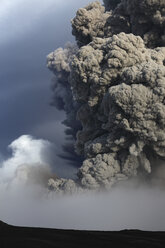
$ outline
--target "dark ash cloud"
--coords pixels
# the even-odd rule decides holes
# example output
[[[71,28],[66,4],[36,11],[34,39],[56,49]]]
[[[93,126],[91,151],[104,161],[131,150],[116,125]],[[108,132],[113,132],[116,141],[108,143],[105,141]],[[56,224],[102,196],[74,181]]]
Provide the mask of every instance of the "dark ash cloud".
[[[75,17],[72,21],[73,35],[74,33],[77,43],[77,48],[72,49],[68,48],[57,50],[48,56],[48,67],[53,71],[57,78],[58,85],[63,85],[63,93],[68,89],[70,96],[70,102],[74,102],[76,108],[72,103],[72,111],[64,109],[70,122],[70,126],[73,130],[76,119],[80,121],[81,125],[76,135],[75,151],[84,157],[84,161],[78,172],[77,181],[59,180],[49,180],[49,186],[56,191],[72,191],[91,189],[93,190],[103,188],[109,189],[117,182],[136,176],[142,173],[146,176],[152,174],[156,165],[160,160],[165,159],[165,138],[164,134],[165,126],[164,104],[165,84],[165,56],[164,29],[165,25],[164,12],[165,5],[164,1],[131,0],[124,0],[117,2],[114,6],[114,1],[105,1],[106,10],[99,2],[94,2],[78,10]],[[59,91],[54,91],[55,98],[59,96]],[[58,87],[56,81],[54,88]]]

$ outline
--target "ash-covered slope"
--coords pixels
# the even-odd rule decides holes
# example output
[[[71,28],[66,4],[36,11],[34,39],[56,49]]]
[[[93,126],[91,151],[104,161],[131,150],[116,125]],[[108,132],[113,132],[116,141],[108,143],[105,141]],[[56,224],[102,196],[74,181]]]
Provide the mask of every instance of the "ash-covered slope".
[[[77,46],[70,46],[63,49],[59,49],[48,55],[48,66],[56,76],[54,91],[55,105],[61,104],[67,115],[66,125],[70,127],[70,134],[76,139],[75,148],[77,153],[84,157],[83,163],[78,172],[77,181],[63,179],[49,180],[49,187],[56,191],[74,192],[78,190],[91,189],[109,188],[116,182],[135,176],[139,173],[150,174],[154,166],[159,166],[159,160],[165,160],[165,41],[165,2],[161,0],[122,0],[120,1],[105,1],[105,8],[98,2],[91,3],[86,7],[78,10],[76,16],[72,21],[73,32],[77,41]]]
[[[139,248],[143,247],[148,248],[163,248],[165,240],[165,232],[150,232],[134,230],[127,230],[116,232],[87,231],[66,230],[35,228],[17,227],[8,225],[0,221],[0,245],[2,248],[21,247],[31,247],[29,248],[37,247],[44,248],[63,247],[74,248],[89,247],[93,248],[102,247],[107,247],[111,246],[116,247],[121,247],[121,243],[123,248],[129,248],[135,247]]]

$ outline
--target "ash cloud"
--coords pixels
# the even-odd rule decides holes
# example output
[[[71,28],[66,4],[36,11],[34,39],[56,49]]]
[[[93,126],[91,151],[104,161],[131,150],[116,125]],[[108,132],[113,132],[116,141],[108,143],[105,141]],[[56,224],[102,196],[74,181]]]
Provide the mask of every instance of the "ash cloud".
[[[76,132],[70,133],[75,140],[76,136],[75,151],[85,159],[78,171],[76,180],[57,179],[59,180],[49,179],[49,188],[58,192],[71,192],[85,190],[108,189],[118,182],[141,175],[147,178],[154,178],[154,171],[165,158],[165,138],[164,134],[165,126],[165,104],[164,100],[165,92],[165,43],[164,36],[165,18],[165,1],[133,0],[122,0],[120,1],[104,1],[104,7],[98,2],[92,3],[85,7],[78,10],[75,17],[71,22],[74,36],[77,42],[77,48],[75,45],[57,50],[48,56],[48,66],[56,76],[56,81],[54,85],[54,105],[62,107],[67,115],[66,125]],[[70,102],[72,108],[68,108],[69,104]],[[75,127],[78,119],[79,125]]]
[[[108,0],[104,2],[105,8],[98,2],[91,3],[86,7],[78,10],[76,16],[72,21],[73,34],[74,34],[79,45],[85,45],[92,41],[94,37],[110,37],[115,34],[119,34],[121,32],[132,33],[143,38],[146,45],[152,48],[165,45],[165,35],[164,31],[165,23],[165,5],[164,0],[151,1],[149,0],[139,0],[141,1],[133,0],[124,0],[116,1]]]
[[[53,145],[46,140],[36,139],[29,135],[23,135],[9,145],[12,152],[11,157],[5,160],[1,157],[0,170],[0,219],[6,222],[14,225],[27,226],[70,229],[95,230],[119,230],[127,228],[133,228],[147,230],[164,230],[165,226],[164,215],[164,208],[165,204],[164,189],[161,190],[156,187],[149,189],[145,182],[141,183],[135,181],[123,182],[111,191],[105,193],[82,192],[78,194],[68,195],[61,196],[47,189],[47,182],[49,177],[57,178],[56,183],[59,179],[54,173],[53,169],[55,165],[51,159],[51,154],[54,150]],[[63,182],[63,186],[70,185],[71,189],[75,194],[75,189],[71,180]],[[55,168],[57,172],[58,167]]]
[[[165,204],[165,195],[164,190],[156,187],[149,188],[145,182],[131,181],[121,182],[113,191],[97,193],[89,191],[71,195],[60,195],[46,189],[47,181],[50,176],[55,178],[56,176],[52,170],[50,158],[50,151],[52,144],[44,140],[37,140],[28,135],[23,135],[11,143],[12,155],[8,160],[1,160],[0,177],[0,219],[8,223],[21,226],[41,227],[86,230],[119,230],[127,228],[131,228],[145,230],[164,230],[165,226],[164,208]],[[73,184],[69,184],[72,185],[73,192]]]
[[[64,49],[60,48],[51,53],[47,57],[47,62],[48,60],[47,67],[53,72],[55,76],[52,80],[52,85],[53,97],[51,103],[51,105],[56,107],[59,110],[64,110],[66,114],[66,119],[62,123],[68,128],[64,131],[68,138],[68,140],[63,147],[63,153],[59,154],[59,156],[66,160],[70,161],[71,164],[76,166],[82,164],[82,158],[75,153],[74,148],[74,143],[76,139],[76,134],[81,128],[80,122],[76,118],[77,112],[80,106],[80,104],[74,101],[70,85],[68,81],[70,73],[70,63],[74,54],[75,54],[78,49],[77,46],[70,43],[68,43]]]
[[[122,1],[120,0],[103,0],[106,12],[107,11],[109,11],[115,9],[120,2]]]

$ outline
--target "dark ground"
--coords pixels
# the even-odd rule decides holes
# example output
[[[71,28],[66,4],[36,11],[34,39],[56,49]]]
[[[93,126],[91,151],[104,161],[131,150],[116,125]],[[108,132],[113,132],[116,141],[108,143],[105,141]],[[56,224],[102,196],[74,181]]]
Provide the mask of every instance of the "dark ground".
[[[98,248],[96,247],[105,248],[114,248],[118,247],[125,248],[133,248],[137,247],[142,248],[165,248],[165,232],[151,232],[135,230],[125,230],[117,232],[89,231],[62,230],[54,229],[35,228],[17,227],[8,225],[0,221],[0,248],[16,247],[19,248],[53,248],[51,247],[60,248],[83,248]]]

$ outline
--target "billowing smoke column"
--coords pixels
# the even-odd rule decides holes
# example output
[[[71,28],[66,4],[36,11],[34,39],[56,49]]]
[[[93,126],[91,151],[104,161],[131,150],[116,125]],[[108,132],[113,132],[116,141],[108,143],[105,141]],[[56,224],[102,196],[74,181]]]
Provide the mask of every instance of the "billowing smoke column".
[[[150,175],[155,165],[153,161],[165,160],[165,0],[124,0],[118,1],[104,0],[105,7],[98,2],[91,3],[87,7],[79,9],[76,16],[72,21],[73,33],[76,38],[77,46],[69,46],[64,49],[59,49],[48,55],[48,66],[55,74],[57,78],[54,86],[55,106],[56,98],[68,115],[65,124],[71,128],[73,138],[76,131],[76,142],[75,146],[76,152],[84,157],[84,161],[78,172],[77,181],[62,179],[49,179],[49,187],[55,191],[74,192],[78,190],[109,188],[119,181],[136,176],[141,173]],[[77,119],[81,124],[77,124]]]

